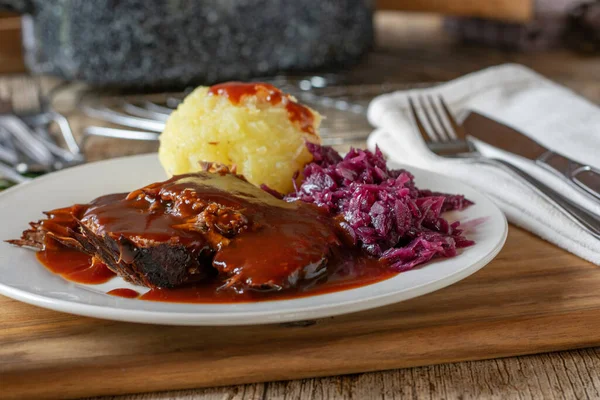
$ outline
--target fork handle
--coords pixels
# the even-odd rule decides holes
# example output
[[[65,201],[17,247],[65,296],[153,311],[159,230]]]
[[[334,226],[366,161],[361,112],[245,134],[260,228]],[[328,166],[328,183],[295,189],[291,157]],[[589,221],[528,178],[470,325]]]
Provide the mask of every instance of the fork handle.
[[[491,159],[481,158],[477,160],[488,164],[499,165],[513,172],[526,181],[526,183],[554,205],[568,217],[596,238],[600,240],[600,216],[593,213],[580,206],[516,166],[504,160],[498,159]]]

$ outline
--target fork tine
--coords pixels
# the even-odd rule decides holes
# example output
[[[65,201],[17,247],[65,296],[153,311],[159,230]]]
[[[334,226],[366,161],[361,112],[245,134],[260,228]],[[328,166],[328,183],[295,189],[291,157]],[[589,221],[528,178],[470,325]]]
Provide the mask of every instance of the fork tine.
[[[434,142],[442,142],[446,141],[444,137],[444,134],[439,132],[431,116],[431,112],[424,99],[424,96],[420,96],[419,98],[421,106],[424,112],[425,117],[428,123],[430,128],[429,132],[430,136]]]
[[[133,116],[144,118],[152,119],[166,122],[168,118],[168,115],[161,113],[155,112],[146,108],[141,107],[135,104],[127,102],[124,102],[122,105],[123,110],[129,114]]]
[[[441,134],[439,132],[438,134],[442,142],[447,142],[451,141],[456,140],[456,135],[452,131],[452,130],[447,127],[445,123],[443,114],[439,111],[439,107],[437,106],[435,101],[432,95],[428,95],[427,98],[430,108],[431,112],[435,118],[440,128]]]
[[[457,139],[462,141],[466,141],[466,133],[464,127],[460,126],[452,115],[442,96],[440,94],[439,97],[440,103],[445,114],[448,120]]]
[[[418,130],[422,137],[425,143],[429,143],[433,141],[432,140],[421,122],[420,118],[417,113],[416,108],[413,101],[411,97],[409,95],[408,100],[410,108],[413,118],[414,121],[417,126]]]
[[[143,101],[143,107],[150,111],[163,114],[167,116],[169,116],[174,110],[174,108],[177,108],[177,104],[172,108],[162,106],[155,103],[149,101],[145,101],[144,103]],[[167,101],[171,100],[172,99],[168,99]]]

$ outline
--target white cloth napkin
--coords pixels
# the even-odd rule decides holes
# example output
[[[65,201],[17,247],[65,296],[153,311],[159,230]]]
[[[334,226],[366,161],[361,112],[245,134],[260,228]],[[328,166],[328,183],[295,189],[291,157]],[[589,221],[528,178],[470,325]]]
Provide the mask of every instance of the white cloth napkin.
[[[373,150],[376,145],[390,158],[398,162],[443,174],[464,182],[487,194],[505,213],[510,221],[567,250],[600,266],[600,242],[565,216],[554,206],[522,182],[503,170],[490,166],[468,164],[460,160],[437,157],[428,150],[413,124],[408,106],[407,95],[441,94],[455,116],[466,110],[474,110],[515,128],[547,147],[578,161],[600,168],[600,109],[582,97],[521,65],[505,64],[470,74],[431,89],[401,91],[379,96],[371,102],[368,112],[369,122],[377,128],[368,139],[368,147]],[[545,183],[592,211],[600,215],[600,203],[578,192],[561,179],[530,161],[503,152],[489,146],[479,145],[478,149],[484,154],[509,159]]]

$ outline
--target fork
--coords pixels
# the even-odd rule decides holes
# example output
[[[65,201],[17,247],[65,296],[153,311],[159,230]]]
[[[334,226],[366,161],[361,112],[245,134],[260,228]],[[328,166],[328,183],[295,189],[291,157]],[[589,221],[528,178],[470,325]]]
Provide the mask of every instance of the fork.
[[[596,238],[600,240],[600,217],[580,206],[516,166],[502,159],[486,157],[478,152],[471,144],[463,127],[459,125],[441,96],[438,97],[439,107],[431,95],[409,98],[408,99],[413,119],[422,138],[432,152],[443,157],[459,158],[472,163],[496,166],[520,178],[530,187],[551,203],[565,215]],[[419,104],[424,116],[423,120],[419,115],[415,103]]]

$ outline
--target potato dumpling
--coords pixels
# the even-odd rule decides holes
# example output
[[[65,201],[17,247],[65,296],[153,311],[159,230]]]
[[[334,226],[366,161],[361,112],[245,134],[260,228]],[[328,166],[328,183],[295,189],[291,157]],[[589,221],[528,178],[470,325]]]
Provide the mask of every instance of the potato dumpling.
[[[160,139],[159,158],[169,176],[202,170],[201,161],[214,162],[237,167],[237,173],[244,175],[248,181],[258,186],[264,184],[282,193],[289,193],[293,188],[293,176],[313,159],[306,147],[305,142],[321,143],[317,132],[322,118],[317,112],[296,102],[293,97],[282,92],[270,84],[230,82],[209,87],[199,87],[189,94],[169,118]]]

